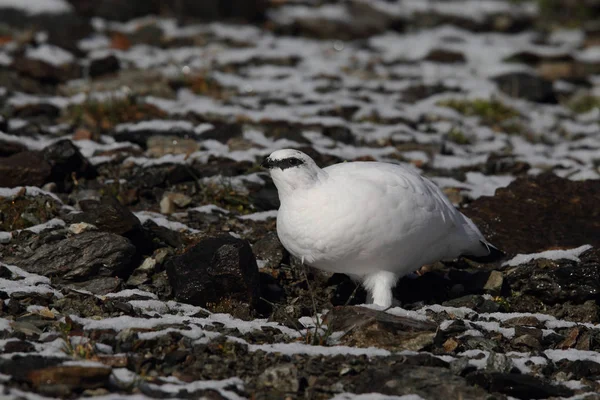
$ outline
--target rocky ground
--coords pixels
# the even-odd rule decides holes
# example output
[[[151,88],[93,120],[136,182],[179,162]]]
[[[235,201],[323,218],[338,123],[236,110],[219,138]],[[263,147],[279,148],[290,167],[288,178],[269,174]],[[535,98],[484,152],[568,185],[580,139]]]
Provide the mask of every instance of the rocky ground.
[[[0,386],[2,399],[93,398],[105,400],[162,398],[257,399],[301,398],[320,399],[599,399],[600,377],[600,6],[593,0],[498,1],[492,0],[207,1],[145,2],[65,0],[0,0]],[[372,160],[409,163],[436,182],[456,205],[476,222],[488,239],[507,253],[506,259],[488,266],[464,259],[430,265],[399,282],[394,293],[403,306],[385,310],[363,305],[365,292],[344,275],[328,275],[303,266],[285,252],[274,233],[278,194],[259,161],[273,150],[292,147],[304,150],[322,166],[347,160]]]

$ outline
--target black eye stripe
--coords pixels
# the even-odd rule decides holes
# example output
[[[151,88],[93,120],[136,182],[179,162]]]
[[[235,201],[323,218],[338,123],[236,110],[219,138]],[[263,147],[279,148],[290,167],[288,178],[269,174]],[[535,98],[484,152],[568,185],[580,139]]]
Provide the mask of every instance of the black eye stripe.
[[[283,170],[289,168],[295,167],[304,164],[304,161],[301,159],[293,157],[283,159],[279,160],[270,160],[269,165],[270,168],[279,168]]]

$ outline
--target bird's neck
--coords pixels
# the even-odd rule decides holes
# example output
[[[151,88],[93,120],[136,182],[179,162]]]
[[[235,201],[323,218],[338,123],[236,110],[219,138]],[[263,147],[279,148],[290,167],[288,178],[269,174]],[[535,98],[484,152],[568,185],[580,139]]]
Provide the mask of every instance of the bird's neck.
[[[308,190],[324,182],[327,178],[327,173],[321,169],[316,169],[308,171],[303,171],[300,173],[291,174],[275,173],[272,174],[273,181],[278,191],[280,200],[283,200],[285,197],[293,195],[297,190]]]

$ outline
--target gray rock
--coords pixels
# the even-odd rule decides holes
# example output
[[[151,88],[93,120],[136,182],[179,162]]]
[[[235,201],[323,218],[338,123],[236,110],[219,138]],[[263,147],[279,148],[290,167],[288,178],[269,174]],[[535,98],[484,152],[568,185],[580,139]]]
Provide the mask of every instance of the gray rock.
[[[471,386],[465,379],[453,374],[447,369],[396,364],[384,369],[369,369],[354,378],[356,382],[355,393],[361,394],[375,392],[390,395],[402,395],[415,394],[427,399],[485,399],[489,396],[482,388]]]
[[[486,371],[493,372],[503,372],[508,373],[514,368],[511,358],[501,353],[491,352],[488,357],[485,368]]]
[[[38,152],[28,151],[24,151],[5,158],[0,158],[0,187],[6,187],[10,188],[18,186],[40,186],[49,181],[51,174],[51,167]]]
[[[265,268],[278,268],[281,264],[289,255],[287,251],[280,242],[275,232],[269,232],[255,243],[252,247],[253,251],[258,259],[266,261]]]
[[[10,257],[7,261],[16,265],[29,272],[50,277],[57,282],[65,282],[80,281],[98,277],[112,277],[121,273],[128,268],[135,252],[135,248],[128,239],[111,233],[101,232],[84,232],[84,233],[53,243],[44,244],[37,249],[29,256],[25,258]]]
[[[260,388],[285,394],[285,393],[294,394],[299,390],[300,384],[299,385],[298,370],[294,364],[283,364],[268,368],[258,377],[257,386]]]
[[[166,263],[166,269],[171,287],[177,300],[199,306],[207,306],[207,304],[214,304],[225,298],[233,299],[248,304],[252,307],[256,306],[260,297],[259,275],[255,257],[248,242],[228,236],[205,239],[193,246],[183,254],[169,259]]]

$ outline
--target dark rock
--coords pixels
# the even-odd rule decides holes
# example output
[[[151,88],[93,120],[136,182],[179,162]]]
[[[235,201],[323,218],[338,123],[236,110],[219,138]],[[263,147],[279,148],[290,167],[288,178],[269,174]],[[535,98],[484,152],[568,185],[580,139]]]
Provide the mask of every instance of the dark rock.
[[[465,63],[465,58],[463,53],[446,49],[432,49],[424,58],[424,60],[441,63]]]
[[[483,399],[487,398],[487,394],[482,388],[471,386],[465,379],[455,375],[448,369],[408,365],[397,363],[385,368],[370,368],[352,378],[356,383],[353,392],[358,394],[367,393],[380,393],[390,395],[406,395],[410,394],[417,395],[427,399]]]
[[[152,14],[157,15],[161,13],[174,16],[181,20],[189,19],[214,20],[232,19],[236,20],[257,21],[264,19],[264,14],[266,10],[267,2],[263,0],[207,0],[200,2],[186,0],[170,3],[165,3],[155,0],[146,1],[139,4],[124,2],[117,0],[102,0],[98,1],[88,0],[69,0],[78,14],[88,17],[99,17],[111,20],[124,21]]]
[[[337,306],[326,315],[325,323],[335,331],[342,331],[347,332],[340,341],[344,344],[351,346],[366,347],[378,347],[396,350],[409,350],[418,351],[432,344],[437,326],[434,322],[418,320],[389,314],[384,312],[356,306],[347,306],[343,307]]]
[[[33,352],[36,350],[34,345],[31,342],[19,340],[12,340],[7,342],[4,346],[3,353],[26,353]]]
[[[103,295],[114,292],[118,292],[122,287],[122,280],[118,278],[114,277],[101,277],[99,278],[93,279],[82,282],[76,282],[66,285],[66,287],[73,288],[79,290],[85,290],[97,295]]]
[[[15,264],[29,272],[51,277],[55,281],[62,282],[79,281],[97,277],[111,277],[126,272],[130,265],[131,260],[135,252],[135,248],[128,239],[111,233],[101,232],[84,232],[84,233],[53,243],[43,245],[38,248],[30,255],[23,258],[11,257],[6,260]]]
[[[471,218],[489,240],[508,254],[530,253],[559,248],[572,248],[587,244],[596,247],[600,246],[600,227],[597,223],[600,216],[600,180],[574,181],[558,177],[552,174],[544,174],[534,177],[520,178],[511,183],[508,187],[498,189],[494,197],[480,197],[462,211]]]
[[[252,308],[256,306],[260,297],[258,268],[251,247],[247,241],[225,236],[203,240],[198,243],[179,256],[173,257],[166,262],[166,271],[176,299],[180,301],[203,307],[217,303],[224,299],[232,299],[249,304]]]
[[[198,136],[203,140],[212,139],[219,141],[223,143],[227,143],[231,139],[241,137],[243,133],[242,126],[238,124],[222,124],[203,132]]]
[[[95,169],[81,153],[77,147],[69,140],[61,140],[50,145],[42,150],[43,157],[52,166],[52,175],[51,179],[60,186],[69,186],[74,178],[93,178],[98,174]]]
[[[70,391],[88,389],[106,386],[111,373],[111,367],[101,366],[60,365],[34,370],[28,373],[28,379],[34,387],[39,390],[43,390],[42,386],[66,386]]]
[[[578,263],[570,261],[558,265],[541,260],[537,260],[520,266],[508,271],[506,276],[512,290],[520,292],[521,294],[533,296],[546,304],[554,304],[569,301],[580,303],[590,300],[597,299],[600,294],[600,262]]]
[[[335,288],[330,299],[331,304],[335,306],[352,305],[365,304],[367,294],[366,292],[361,284],[352,280],[348,275],[335,273],[327,281],[327,286],[334,286]]]
[[[162,187],[186,181],[194,180],[195,178],[194,174],[190,172],[189,167],[179,164],[170,165],[168,164],[144,168],[135,168],[134,175],[130,178],[134,186],[145,189],[148,188]]]
[[[48,103],[40,102],[42,103],[37,103],[25,104],[17,106],[12,106],[12,113],[13,117],[24,118],[42,118],[53,119],[57,118],[60,114],[60,109],[55,105]],[[17,130],[17,132],[21,132],[22,128],[21,130]],[[27,129],[30,125],[25,126]]]
[[[77,223],[84,222],[96,226],[99,230],[114,233],[119,235],[123,235],[134,230],[142,228],[139,220],[128,208],[124,206],[115,198],[111,196],[103,196],[100,201],[91,199],[79,201],[79,206],[83,212],[66,216],[65,219],[68,223]]]
[[[476,372],[467,376],[467,381],[472,384],[483,388],[490,392],[496,392],[506,394],[518,398],[537,399],[546,398],[554,396],[559,397],[568,397],[574,394],[572,390],[562,386],[554,385],[540,378],[528,375],[501,373],[492,373]]]
[[[276,233],[274,232],[270,232],[257,241],[252,247],[254,253],[257,259],[266,261],[265,268],[273,269],[278,267],[289,258],[289,254],[280,242]]]
[[[55,366],[65,361],[64,358],[59,357],[43,356],[32,354],[28,354],[26,355],[15,355],[10,358],[4,358],[0,359],[0,373],[12,376],[12,378],[18,382],[22,382],[28,380],[28,375],[31,371]]]
[[[151,14],[158,14],[160,10],[159,2],[155,0],[140,2],[124,2],[117,0],[102,0],[98,1],[90,0],[68,0],[74,8],[77,14],[88,18],[95,17],[105,18],[109,20],[126,21],[135,18]]]
[[[512,72],[494,77],[493,79],[498,85],[500,90],[512,97],[523,98],[530,101],[545,103],[556,103],[557,100],[553,90],[553,86],[552,82],[533,74],[522,72]]]
[[[492,301],[487,299],[480,295],[469,295],[446,301],[442,303],[444,306],[457,307],[465,307],[470,308],[478,312],[495,312],[500,309],[500,305]]]
[[[77,64],[73,63],[69,63],[61,65],[55,65],[36,59],[32,59],[21,57],[16,59],[12,64],[13,68],[21,74],[38,80],[47,83],[56,84],[81,77],[82,73],[81,67]]]
[[[28,151],[24,151],[5,158],[0,158],[0,187],[6,187],[11,188],[19,186],[41,186],[50,180],[52,171],[50,166],[39,152]]]
[[[147,149],[149,140],[154,136],[165,136],[177,138],[183,138],[194,137],[193,124],[183,124],[179,125],[173,124],[173,126],[168,130],[143,129],[143,127],[129,128],[127,127],[121,128],[112,135],[116,141],[123,142],[123,141],[130,142],[137,144],[144,149]]]
[[[43,31],[47,33],[48,37],[48,42],[72,51],[78,51],[77,42],[92,33],[92,28],[89,22],[83,18],[79,17],[69,10],[58,13],[46,13],[34,14],[26,13],[20,10],[8,8],[2,8],[0,12],[0,22],[9,26],[23,31],[28,30],[35,32]]]
[[[516,348],[521,350],[523,348],[534,350],[541,350],[542,346],[539,339],[529,334],[525,334],[515,338],[511,341],[511,345]]]
[[[519,316],[521,317],[516,317],[505,320],[502,324],[505,327],[512,327],[525,326],[539,328],[543,328],[544,324],[537,318],[532,316]]]
[[[18,153],[27,151],[27,147],[17,142],[8,141],[0,140],[0,157],[8,157]],[[6,132],[6,128],[2,128],[2,120],[0,117],[0,131]]]
[[[322,128],[322,134],[336,141],[348,144],[354,144],[355,140],[355,136],[350,129],[346,127],[334,126],[327,126]]]
[[[277,190],[273,184],[272,180],[268,180],[266,184],[261,188],[257,191],[250,194],[250,199],[252,203],[257,209],[262,211],[273,210],[278,209],[280,205],[279,196]]]
[[[225,176],[237,176],[246,173],[252,166],[252,164],[248,162],[239,162],[226,158],[210,156],[206,163],[195,162],[192,166],[194,173],[198,178],[207,177],[218,175]]]
[[[571,379],[578,380],[584,378],[596,380],[600,378],[600,364],[596,362],[589,360],[577,360],[573,361],[561,361],[561,364],[567,364],[560,367],[560,370],[573,375]]]
[[[93,78],[117,72],[120,68],[120,64],[118,59],[113,55],[108,55],[104,57],[92,59],[90,63],[88,72],[89,76]]]

